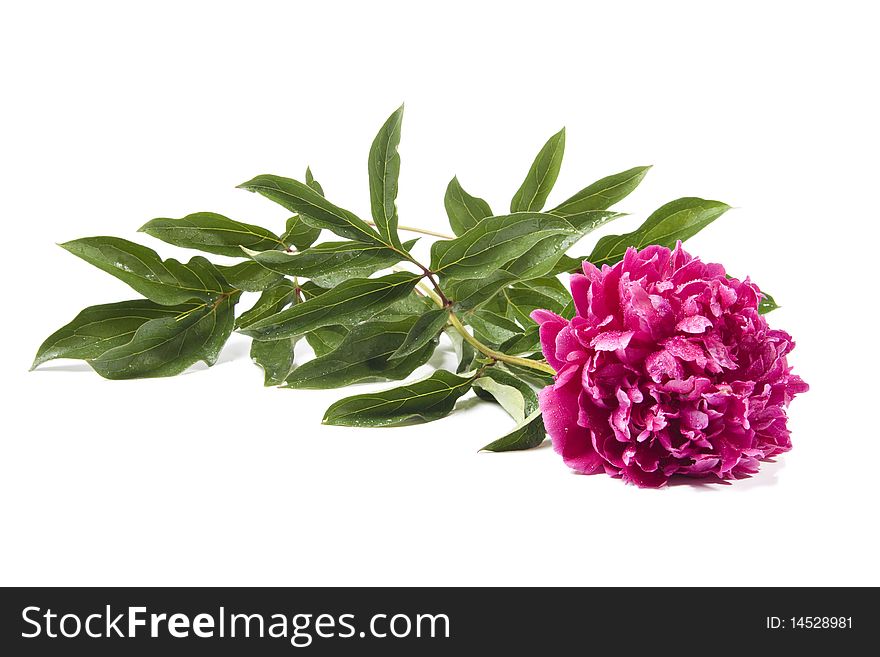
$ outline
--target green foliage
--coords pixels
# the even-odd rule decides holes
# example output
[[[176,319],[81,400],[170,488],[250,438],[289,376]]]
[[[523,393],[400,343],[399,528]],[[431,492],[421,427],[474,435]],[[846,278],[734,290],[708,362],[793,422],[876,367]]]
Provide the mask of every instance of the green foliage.
[[[570,318],[575,313],[569,291],[556,275],[578,269],[582,260],[566,253],[597,228],[624,215],[609,209],[637,188],[650,167],[637,167],[595,181],[550,210],[544,210],[560,171],[565,142],[564,129],[548,139],[511,201],[509,214],[495,215],[487,202],[466,192],[456,176],[448,184],[443,203],[455,238],[435,241],[427,265],[420,264],[410,252],[417,240],[401,241],[397,203],[403,106],[390,116],[371,143],[367,166],[371,222],[329,201],[309,168],[303,180],[262,174],[239,186],[274,201],[291,213],[282,227],[266,228],[210,212],[197,212],[178,219],[161,218],[148,221],[140,231],[169,244],[238,261],[213,263],[199,254],[186,262],[164,260],[150,248],[116,237],[86,237],[62,244],[63,248],[127,284],[144,298],[89,307],[46,339],[37,351],[33,367],[57,358],[82,358],[103,377],[114,379],[172,376],[201,360],[211,366],[234,329],[251,338],[251,358],[263,371],[265,384],[290,388],[335,388],[367,381],[405,379],[428,363],[445,333],[456,353],[456,373],[439,369],[416,381],[339,400],[326,411],[323,423],[357,427],[391,426],[439,419],[452,412],[458,399],[473,389],[478,398],[499,404],[511,417],[512,429],[483,448],[486,452],[534,448],[546,438],[536,390],[553,381],[540,350],[538,327],[529,315],[536,309],[548,309]],[[703,229],[728,209],[724,203],[684,197],[660,207],[634,232],[600,238],[588,259],[597,266],[616,263],[630,246],[673,245]],[[315,357],[295,364],[295,345],[303,336]],[[242,293],[259,293],[248,309],[235,313]],[[764,294],[759,310],[766,313],[778,307],[772,297]],[[339,237],[335,240],[321,240],[326,231]]]

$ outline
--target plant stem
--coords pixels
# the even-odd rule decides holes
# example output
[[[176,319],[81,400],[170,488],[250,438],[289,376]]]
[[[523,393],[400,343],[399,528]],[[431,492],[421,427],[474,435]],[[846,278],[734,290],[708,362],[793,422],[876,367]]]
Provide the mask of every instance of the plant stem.
[[[443,308],[446,304],[436,292],[428,287],[422,282],[417,283],[417,288],[423,292],[435,302],[439,307]]]
[[[548,363],[505,354],[495,350],[479,341],[469,332],[461,321],[451,310],[451,302],[446,298],[432,272],[408,254],[404,254],[409,262],[420,268],[423,272],[425,277],[430,281],[434,289],[429,288],[422,280],[416,286],[429,297],[441,308],[450,308],[449,322],[461,335],[463,339],[484,355],[495,360],[536,370],[553,375],[557,373]],[[445,237],[432,232],[398,226],[401,230],[410,230],[436,236]],[[393,269],[398,270],[397,266]]]
[[[485,345],[470,334],[460,320],[454,313],[450,313],[449,318],[450,322],[468,343],[485,355],[496,360],[541,371],[552,375],[556,373],[554,369],[547,363],[519,357],[511,356],[495,350]]]
[[[400,230],[427,235],[444,239],[455,239],[455,237],[442,233],[420,228],[398,225],[398,230]],[[374,221],[369,220],[365,220],[366,223],[372,226],[376,225]]]

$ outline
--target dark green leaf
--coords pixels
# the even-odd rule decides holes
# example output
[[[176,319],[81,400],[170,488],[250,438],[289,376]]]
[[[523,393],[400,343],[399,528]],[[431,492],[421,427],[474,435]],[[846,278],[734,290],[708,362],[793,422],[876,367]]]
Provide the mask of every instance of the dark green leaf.
[[[344,242],[326,242],[297,253],[291,253],[274,250],[259,252],[247,250],[246,255],[267,269],[289,276],[297,276],[310,279],[322,287],[332,287],[347,279],[369,276],[377,271],[391,267],[401,261],[403,257],[401,253],[380,245],[349,241]],[[411,247],[417,240],[407,242],[407,249]]]
[[[353,327],[336,349],[329,353],[309,361],[295,369],[286,379],[286,387],[310,389],[336,388],[360,382],[378,379],[399,380],[406,377],[429,359],[434,350],[435,344],[426,342],[403,358],[391,360],[390,357],[403,343],[417,320],[416,316],[398,321],[369,321]]]
[[[450,182],[445,193],[444,203],[451,227],[455,235],[460,236],[472,228],[483,219],[493,214],[487,202],[480,198],[474,197],[467,193],[461,186],[458,180],[455,176]]]
[[[566,218],[575,230],[570,234],[554,235],[544,238],[524,254],[512,262],[505,264],[504,268],[525,280],[554,273],[555,268],[560,259],[565,258],[564,253],[588,234],[597,228],[623,215],[619,213],[600,211],[586,211]]]
[[[540,351],[540,343],[539,328],[537,324],[531,324],[524,332],[514,336],[502,343],[499,347],[499,351],[506,354],[511,355],[531,354]]]
[[[219,214],[208,212],[198,212],[179,219],[163,218],[154,219],[142,226],[139,230],[172,245],[199,250],[214,254],[233,257],[242,257],[241,247],[259,251],[286,247],[280,238],[269,231],[261,227],[236,221]]]
[[[552,308],[560,308],[553,312],[560,312],[568,302],[572,301],[572,297],[569,290],[559,279],[554,276],[549,276],[530,279],[516,284],[513,288],[532,290],[552,299],[556,302]]]
[[[697,198],[686,197],[670,202],[657,210],[636,230],[627,234],[606,236],[599,240],[591,255],[587,258],[593,265],[600,267],[604,264],[613,264],[622,259],[628,247],[642,248],[654,244],[670,248],[674,247],[677,240],[686,240],[719,217],[731,207],[726,204]]]
[[[238,186],[239,187],[262,195],[290,210],[299,213],[305,222],[315,227],[327,229],[344,238],[374,244],[385,244],[383,240],[369,225],[352,213],[335,206],[307,185],[295,180],[268,174],[264,174]]]
[[[202,256],[193,257],[186,265],[174,259],[163,261],[154,250],[117,237],[91,237],[71,241],[60,245],[65,249],[124,282],[144,296],[157,303],[164,305],[176,305],[193,299],[210,300],[227,291],[214,266]]]
[[[373,279],[349,279],[331,290],[255,323],[241,332],[259,340],[269,340],[305,334],[323,326],[352,324],[368,319],[395,302],[410,294],[421,277],[417,274],[396,273]]]
[[[362,427],[377,427],[398,425],[413,421],[432,421],[448,415],[453,409],[457,400],[469,390],[474,379],[470,376],[466,377],[458,376],[443,370],[438,370],[428,378],[388,390],[349,397],[341,400],[330,406],[324,416],[323,423],[332,425]]]
[[[47,338],[38,350],[31,369],[54,358],[89,359],[96,358],[110,349],[126,344],[131,340],[138,328],[149,320],[166,317],[175,317],[197,307],[197,302],[173,306],[160,305],[145,299],[134,300],[88,307],[82,311],[70,322]]]
[[[402,117],[404,109],[402,105],[387,120],[373,141],[369,154],[368,169],[372,215],[379,233],[385,242],[399,249],[403,248],[397,232],[398,218],[396,203],[400,165],[400,158],[397,150],[400,141]]]
[[[780,307],[775,301],[772,296],[764,292],[761,292],[762,297],[759,303],[758,309],[760,314],[765,314],[771,312],[776,309]]]
[[[215,265],[217,270],[228,284],[234,288],[250,292],[260,292],[278,283],[283,277],[278,273],[271,271],[252,261],[246,261],[230,266]]]
[[[280,237],[285,246],[294,248],[301,251],[309,247],[317,241],[321,232],[321,228],[314,227],[305,222],[299,215],[295,215],[287,219],[285,233]],[[314,178],[310,168],[306,168],[306,185],[321,196],[325,195],[322,187]]]
[[[521,284],[517,284],[503,292],[508,300],[508,317],[514,319],[527,328],[535,324],[530,316],[533,311],[537,309],[549,310],[556,313],[561,313],[571,295],[566,292],[564,296],[557,291],[549,288],[529,288]]]
[[[305,301],[321,295],[328,291],[328,289],[319,286],[311,281],[306,281],[300,284],[300,289]]]
[[[290,280],[282,278],[279,282],[265,290],[260,296],[252,308],[240,315],[236,321],[236,329],[247,327],[263,319],[279,312],[296,300],[295,286]]]
[[[482,278],[449,281],[441,280],[441,285],[447,297],[455,302],[454,308],[455,312],[466,311],[478,307],[493,297],[502,289],[517,279],[517,277],[504,269],[500,269]]]
[[[282,384],[293,368],[294,360],[294,348],[299,337],[268,341],[252,340],[250,354],[252,361],[264,370],[264,386],[276,386]]]
[[[394,316],[401,316],[420,315],[437,307],[434,302],[414,291],[413,292],[383,309],[373,317],[378,318],[390,318]]]
[[[321,229],[308,224],[298,215],[294,215],[287,220],[285,231],[281,237],[282,242],[288,247],[293,247],[300,251],[304,250],[311,246],[320,237]]]
[[[488,311],[479,310],[467,315],[467,322],[473,330],[475,337],[482,342],[494,346],[498,346],[524,330],[509,319]]]
[[[535,369],[509,363],[505,363],[505,367],[518,377],[535,385],[542,388],[554,383],[554,379],[553,375],[545,373]],[[536,354],[533,356],[527,356],[527,358],[535,360],[543,360],[542,354]]]
[[[510,208],[512,212],[541,211],[555,183],[559,173],[563,156],[565,141],[565,129],[563,129],[548,140],[535,159],[523,183],[512,199]]]
[[[124,379],[171,376],[181,373],[200,359],[210,366],[215,363],[221,349],[232,332],[234,320],[234,306],[240,295],[238,291],[214,301],[202,304],[178,317],[168,317],[149,320],[139,327],[130,342],[107,351],[88,363],[102,376],[111,379]]]
[[[409,330],[403,342],[391,356],[393,360],[402,359],[419,350],[429,343],[435,346],[439,335],[447,324],[450,310],[437,308],[426,312],[418,317]]]
[[[536,410],[516,426],[510,433],[483,447],[481,451],[501,452],[522,450],[534,448],[541,444],[546,436],[546,430],[544,426],[540,410]]]
[[[557,275],[563,273],[582,273],[582,264],[586,257],[581,257],[575,258],[565,255],[563,255],[556,263],[548,273],[548,275]]]
[[[461,236],[452,240],[443,240],[433,243],[431,251],[431,269],[448,277],[462,279],[483,277],[498,269],[504,264],[521,256],[546,237],[557,235],[575,235],[577,230],[565,219],[551,215],[531,212],[523,212],[509,215],[486,218]]]
[[[601,179],[585,188],[550,211],[550,213],[565,217],[581,213],[585,211],[606,210],[630,194],[640,183],[650,168],[650,166],[642,166],[633,168]]]
[[[349,332],[348,328],[341,326],[325,326],[317,329],[307,334],[305,338],[314,351],[316,356],[320,357],[331,352],[340,345]]]
[[[467,315],[468,319],[476,317],[497,327],[511,333],[520,333],[525,329],[509,318],[489,310],[482,308],[474,312]],[[530,319],[529,323],[533,324]]]
[[[324,190],[318,181],[314,177],[310,167],[307,167],[305,175],[306,185],[310,188],[315,191],[322,196],[325,196]]]

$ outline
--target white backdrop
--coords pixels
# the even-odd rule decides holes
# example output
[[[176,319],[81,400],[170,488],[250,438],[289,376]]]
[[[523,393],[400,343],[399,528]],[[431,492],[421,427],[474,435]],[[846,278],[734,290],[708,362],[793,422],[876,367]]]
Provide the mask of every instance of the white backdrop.
[[[751,2],[505,3],[309,2],[154,2],[30,2],[4,6],[0,28],[3,100],[0,106],[0,216],[3,222],[2,437],[0,584],[220,585],[457,584],[879,584],[876,482],[880,440],[875,417],[878,209],[877,42],[869,3]],[[148,219],[208,209],[280,230],[287,212],[234,186],[262,172],[300,177],[308,163],[334,203],[368,216],[367,152],[375,131],[405,100],[399,206],[402,223],[444,229],[444,186],[455,173],[468,191],[504,208],[546,137],[567,125],[566,157],[551,205],[601,176],[646,163],[655,165],[640,188],[619,207],[633,214],[605,232],[631,229],[661,203],[687,194],[726,201],[736,208],[688,243],[690,251],[755,280],[784,306],[769,321],[793,334],[798,344],[790,361],[813,389],[790,407],[794,449],[752,479],[729,486],[675,486],[662,491],[641,490],[605,476],[575,476],[548,446],[524,453],[482,454],[477,449],[512,425],[499,408],[464,400],[452,418],[422,426],[375,431],[320,426],[324,408],[346,392],[265,389],[242,336],[233,336],[218,365],[171,379],[109,382],[70,360],[27,371],[39,342],[87,305],[133,298],[125,285],[59,249],[55,242],[107,233],[143,241],[167,256],[185,254],[134,231]]]

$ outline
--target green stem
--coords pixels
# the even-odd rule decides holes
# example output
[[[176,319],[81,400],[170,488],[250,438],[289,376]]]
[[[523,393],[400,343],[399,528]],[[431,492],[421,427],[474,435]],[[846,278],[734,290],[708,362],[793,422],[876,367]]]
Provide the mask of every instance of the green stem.
[[[455,314],[450,312],[449,319],[451,323],[456,329],[461,334],[462,338],[483,354],[498,361],[508,363],[541,371],[552,375],[556,374],[555,370],[548,364],[544,362],[508,355],[493,349],[482,343],[470,334],[460,320]]]
[[[456,237],[442,233],[420,228],[398,225],[397,228],[404,231],[422,234],[449,240],[454,239]],[[366,223],[372,226],[376,226],[375,222],[370,220],[365,220]]]
[[[450,308],[449,319],[450,324],[460,333],[463,339],[484,355],[495,360],[536,370],[553,375],[557,373],[546,361],[539,361],[508,355],[493,349],[479,341],[469,332],[461,321],[451,310],[451,303],[443,293],[431,271],[413,258],[407,254],[407,260],[422,270],[425,276],[431,283],[434,289],[429,288],[422,280],[417,284],[418,288],[434,301],[441,308]]]

